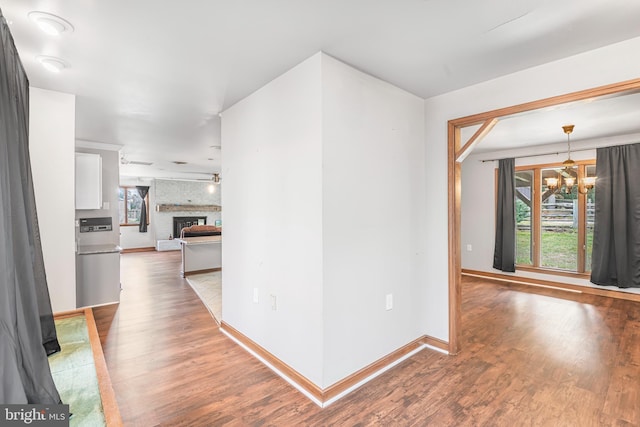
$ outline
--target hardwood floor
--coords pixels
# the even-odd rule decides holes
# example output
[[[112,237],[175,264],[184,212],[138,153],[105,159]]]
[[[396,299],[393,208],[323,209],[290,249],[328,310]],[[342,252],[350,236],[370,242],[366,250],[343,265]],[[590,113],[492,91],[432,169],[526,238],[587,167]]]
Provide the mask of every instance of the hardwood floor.
[[[124,424],[134,426],[263,426],[356,426],[375,425],[402,426],[508,426],[531,425],[565,426],[640,425],[640,303],[544,289],[532,293],[528,287],[464,278],[462,354],[453,357],[426,349],[327,408],[319,408],[218,331],[215,321],[184,279],[179,276],[179,253],[173,252],[124,254],[122,258],[123,291],[120,306],[95,308],[95,318]]]

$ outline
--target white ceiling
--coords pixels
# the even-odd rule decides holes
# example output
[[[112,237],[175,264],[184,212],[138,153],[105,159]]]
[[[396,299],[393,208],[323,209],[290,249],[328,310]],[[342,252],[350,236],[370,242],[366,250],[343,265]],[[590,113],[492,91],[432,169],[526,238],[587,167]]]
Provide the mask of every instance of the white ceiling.
[[[571,134],[572,149],[580,149],[582,143],[592,148],[594,139],[602,139],[625,135],[640,134],[640,93],[628,93],[613,97],[606,97],[550,107],[545,109],[501,118],[488,135],[475,146],[472,154],[478,154],[547,144],[566,143],[567,138],[561,126],[572,124],[576,127]],[[463,129],[461,135],[462,143],[467,142],[481,125]]]
[[[110,0],[106,1],[2,0],[2,6],[32,86],[77,94],[76,133],[77,139],[122,145],[122,153],[128,161],[152,161],[152,166],[121,165],[122,174],[163,177],[207,177],[193,172],[220,171],[220,120],[217,114],[320,50],[357,68],[425,98],[640,35],[640,1],[634,0],[195,0]],[[76,31],[56,37],[43,34],[26,16],[31,10],[53,13],[71,22]],[[34,58],[39,54],[63,58],[71,67],[58,74],[47,73]],[[555,130],[553,143],[563,137]],[[173,160],[186,161],[187,165],[174,165]],[[478,149],[492,149],[489,141]],[[535,134],[523,127],[524,136]],[[496,132],[506,125],[498,124]]]

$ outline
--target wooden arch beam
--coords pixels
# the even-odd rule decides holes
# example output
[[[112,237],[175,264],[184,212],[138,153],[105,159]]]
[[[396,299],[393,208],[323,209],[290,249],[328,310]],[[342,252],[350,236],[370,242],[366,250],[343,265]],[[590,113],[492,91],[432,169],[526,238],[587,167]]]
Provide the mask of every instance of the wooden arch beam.
[[[498,118],[494,117],[485,121],[482,125],[468,141],[464,145],[461,149],[456,152],[455,157],[455,162],[461,163],[472,151],[474,146],[480,142],[493,128],[498,122]]]

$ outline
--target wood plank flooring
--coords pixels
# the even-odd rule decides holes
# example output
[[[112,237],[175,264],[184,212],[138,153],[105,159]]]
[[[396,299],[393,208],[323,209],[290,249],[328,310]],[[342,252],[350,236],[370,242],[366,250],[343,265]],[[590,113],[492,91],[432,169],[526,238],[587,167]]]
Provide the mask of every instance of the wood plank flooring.
[[[640,426],[640,303],[541,289],[532,294],[529,287],[464,278],[462,354],[453,357],[426,349],[325,409],[316,406],[221,333],[209,313],[185,280],[179,276],[179,253],[173,252],[128,253],[122,256],[122,303],[118,306],[95,308],[95,318],[123,420],[126,426],[368,426],[518,426],[522,425],[563,426]]]

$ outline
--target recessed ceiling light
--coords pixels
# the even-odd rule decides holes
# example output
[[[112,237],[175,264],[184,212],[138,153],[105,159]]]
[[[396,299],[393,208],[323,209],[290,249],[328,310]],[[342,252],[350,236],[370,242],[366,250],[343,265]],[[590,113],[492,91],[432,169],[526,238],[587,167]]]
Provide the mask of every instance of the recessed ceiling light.
[[[50,56],[45,56],[41,55],[36,57],[36,60],[47,70],[54,73],[59,73],[63,68],[68,68],[68,64],[63,60],[59,58]]]
[[[59,35],[65,32],[73,32],[74,28],[72,24],[60,17],[55,15],[44,12],[35,11],[29,13],[28,16],[31,20],[35,22],[42,31],[50,35]]]

